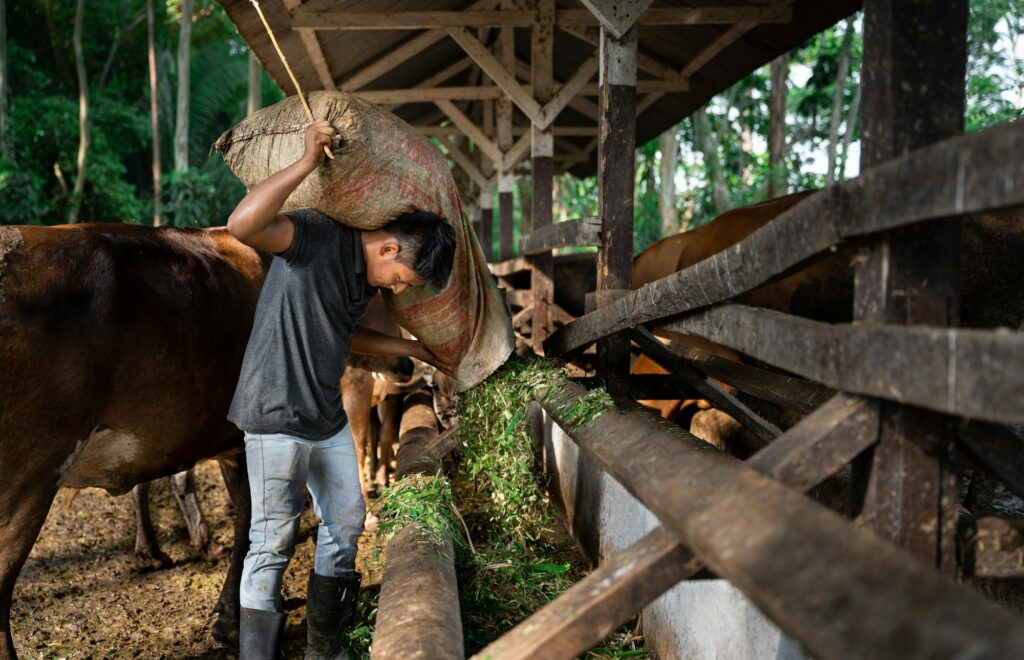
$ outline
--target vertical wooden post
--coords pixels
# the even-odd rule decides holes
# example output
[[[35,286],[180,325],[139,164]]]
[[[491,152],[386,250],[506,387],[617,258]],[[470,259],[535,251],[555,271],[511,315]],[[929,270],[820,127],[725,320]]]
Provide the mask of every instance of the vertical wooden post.
[[[963,131],[967,0],[866,0],[865,9],[862,170]],[[864,523],[930,564],[949,572],[955,568],[956,480],[948,462],[955,429],[949,419],[939,414],[893,404],[884,404],[862,516]],[[856,271],[854,318],[858,320],[902,324],[957,325],[959,309],[960,218],[937,221],[889,233],[866,249]]]
[[[499,260],[503,261],[514,257],[514,236],[514,180],[512,174],[503,172],[499,174]]]
[[[553,58],[555,7],[555,0],[536,0],[537,21],[533,28],[531,38],[531,74],[534,96],[539,103],[544,104],[550,100],[553,90]],[[550,128],[541,131],[534,125],[531,136],[532,162],[531,172],[532,188],[532,229],[536,230],[552,224],[553,182],[553,136]],[[538,255],[533,259],[531,284],[533,309],[531,333],[531,340],[535,353],[543,355],[543,342],[553,330],[549,306],[554,300],[553,258],[550,254]]]
[[[620,39],[614,39],[602,25],[600,40],[600,105],[598,167],[599,213],[602,222],[601,239],[597,261],[597,305],[607,304],[610,291],[631,289],[631,279],[635,175],[636,83],[637,27],[633,27]],[[598,342],[599,375],[611,392],[624,392],[627,386],[630,357],[629,332],[621,332]]]
[[[490,262],[494,260],[493,247],[493,228],[494,224],[493,203],[492,196],[493,190],[486,189],[481,192],[479,200],[480,224],[480,241],[486,261]]]

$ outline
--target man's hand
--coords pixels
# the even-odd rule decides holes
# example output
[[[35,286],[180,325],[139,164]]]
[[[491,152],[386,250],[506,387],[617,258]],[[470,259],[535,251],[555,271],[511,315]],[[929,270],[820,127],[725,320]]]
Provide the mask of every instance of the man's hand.
[[[330,148],[337,130],[325,119],[320,119],[308,125],[304,130],[304,153],[301,159],[311,170],[319,166],[325,158],[325,147]]]
[[[453,367],[442,361],[435,355],[430,350],[426,345],[419,341],[415,341],[416,349],[415,353],[411,356],[421,361],[434,367],[449,377],[453,377]]]

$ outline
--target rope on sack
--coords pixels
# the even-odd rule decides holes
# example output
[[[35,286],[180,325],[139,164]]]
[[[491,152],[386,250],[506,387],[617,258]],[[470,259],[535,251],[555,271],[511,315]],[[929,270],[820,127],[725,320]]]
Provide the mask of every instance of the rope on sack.
[[[262,11],[259,4],[259,0],[249,0],[257,12],[269,36],[272,43],[284,66],[295,88],[308,117],[311,123],[315,120],[309,105],[293,72],[288,62],[277,41],[273,31]],[[325,145],[323,148],[325,153],[328,158],[333,160],[334,157],[330,149]]]

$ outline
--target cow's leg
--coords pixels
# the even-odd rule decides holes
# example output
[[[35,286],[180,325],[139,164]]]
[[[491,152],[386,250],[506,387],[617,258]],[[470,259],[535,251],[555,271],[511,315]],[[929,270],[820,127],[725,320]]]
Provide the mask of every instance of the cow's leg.
[[[244,559],[248,551],[251,514],[251,505],[250,492],[244,453],[220,459],[219,464],[226,488],[235,511],[233,530],[233,544],[231,552],[231,563],[215,610],[219,615],[212,632],[214,639],[226,645],[236,645],[238,641],[239,619],[239,592]]]
[[[388,486],[389,479],[388,475],[391,468],[391,463],[393,456],[393,444],[398,438],[402,410],[402,401],[400,393],[390,391],[397,388],[391,387],[387,395],[378,405],[377,411],[381,421],[379,441],[380,451],[380,458],[375,478],[377,487],[382,490]]]
[[[373,477],[377,472],[380,465],[381,445],[380,441],[381,437],[380,433],[381,425],[379,414],[375,411],[371,411],[370,420],[370,426],[367,432],[367,439],[368,447],[366,452],[368,463],[366,470],[367,477],[362,477],[368,480],[367,485],[368,489],[373,481]]]
[[[210,545],[210,535],[208,526],[199,504],[196,494],[194,474],[190,469],[175,474],[170,478],[172,489],[183,515],[189,534],[191,547],[205,549]],[[219,554],[219,548],[210,548],[211,554]]]
[[[53,478],[57,471],[55,467],[51,470],[20,470],[21,474],[7,474],[8,479],[0,495],[0,640],[0,660],[11,660],[16,658],[10,627],[10,613],[14,588],[17,577],[44,523],[57,490],[56,480],[51,484],[41,483],[40,476]]]
[[[136,558],[143,567],[149,569],[157,569],[170,567],[172,563],[171,559],[160,549],[152,522],[148,499],[150,482],[145,482],[135,486],[132,490],[132,496],[135,508],[136,534],[134,553]]]
[[[369,510],[370,504],[367,482],[364,477],[367,440],[370,427],[370,422],[374,381],[371,375],[367,371],[357,368],[347,368],[341,382],[343,405],[347,415],[355,446],[357,463],[359,467],[361,489],[363,493],[364,502]]]

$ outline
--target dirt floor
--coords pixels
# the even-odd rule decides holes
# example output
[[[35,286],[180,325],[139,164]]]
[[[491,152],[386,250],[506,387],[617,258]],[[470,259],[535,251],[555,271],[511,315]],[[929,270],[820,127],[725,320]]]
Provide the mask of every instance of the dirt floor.
[[[161,547],[175,563],[169,570],[143,570],[133,555],[135,531],[131,496],[113,497],[95,488],[79,491],[72,501],[67,490],[60,493],[16,585],[11,619],[15,645],[22,658],[236,658],[237,650],[223,647],[212,638],[213,612],[229,563],[232,511],[216,463],[201,464],[196,471],[197,491],[213,537],[225,549],[220,557],[210,559],[189,545],[187,531],[167,480],[155,482],[150,494],[151,508]],[[305,641],[305,584],[313,559],[315,519],[309,511],[303,517],[297,551],[284,580],[283,594],[288,617],[283,647],[288,658],[302,658]],[[367,566],[369,535],[364,534],[357,564],[364,574],[363,591],[379,589],[379,567]]]

